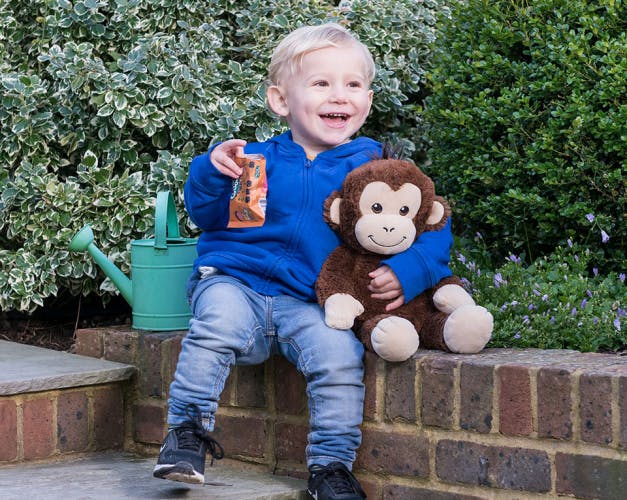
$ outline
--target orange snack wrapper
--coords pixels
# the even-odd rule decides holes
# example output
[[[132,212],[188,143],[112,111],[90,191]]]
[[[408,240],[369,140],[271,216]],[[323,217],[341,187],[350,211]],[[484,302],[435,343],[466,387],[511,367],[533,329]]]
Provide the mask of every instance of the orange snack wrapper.
[[[266,162],[264,156],[260,154],[248,154],[243,157],[235,157],[235,161],[243,170],[241,176],[233,181],[229,210],[229,217],[228,228],[260,227],[265,223],[265,215],[267,191]]]

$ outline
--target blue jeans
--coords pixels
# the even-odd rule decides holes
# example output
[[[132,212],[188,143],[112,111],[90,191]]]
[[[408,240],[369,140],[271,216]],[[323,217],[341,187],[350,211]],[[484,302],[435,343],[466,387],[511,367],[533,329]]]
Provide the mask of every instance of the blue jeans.
[[[307,465],[318,464],[323,466],[338,460],[351,469],[361,440],[364,395],[363,374],[363,347],[350,330],[337,330],[325,326],[322,309],[315,303],[304,302],[289,296],[270,297],[258,294],[236,279],[219,273],[199,281],[191,294],[192,317],[188,335],[184,338],[174,378],[170,388],[168,423],[173,428],[188,419],[185,409],[192,402],[200,407],[204,424],[208,430],[213,430],[219,399],[232,364],[247,365],[263,363],[272,354],[283,354],[306,378],[310,418],[310,430],[306,451]]]

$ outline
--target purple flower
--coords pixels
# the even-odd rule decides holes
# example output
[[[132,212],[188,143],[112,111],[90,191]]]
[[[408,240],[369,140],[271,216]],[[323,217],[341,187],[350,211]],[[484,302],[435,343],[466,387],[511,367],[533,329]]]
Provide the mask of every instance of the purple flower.
[[[510,261],[516,264],[521,264],[521,260],[520,257],[513,254],[510,254],[508,258],[509,258]]]
[[[591,297],[592,299],[592,292],[589,290],[587,290],[586,293],[590,299]]]
[[[578,262],[579,262],[579,258],[578,254],[575,254],[574,257],[575,261]]]
[[[598,317],[595,316],[593,319],[593,324],[596,325],[597,325],[599,321]]]
[[[528,305],[528,310],[531,311],[537,308],[536,307],[533,303],[532,303]]]
[[[524,317],[523,315],[523,324],[527,324],[531,322],[530,321],[529,316],[525,315]]]
[[[494,284],[496,288],[500,288],[501,283],[502,284],[505,284],[505,282],[502,277],[501,273],[496,273],[493,278]]]
[[[615,328],[617,331],[621,331],[621,326],[619,318],[615,318],[617,319],[614,319],[613,324]]]
[[[575,307],[573,307],[571,311],[571,316],[573,317],[577,315],[577,308]]]
[[[534,290],[532,291],[535,296],[540,296],[540,292],[536,289],[532,289]]]
[[[606,243],[609,241],[610,237],[604,230],[601,230],[601,239],[602,243]]]
[[[620,273],[619,276],[619,280],[622,282],[624,282],[626,277],[625,273]]]
[[[599,271],[597,267],[593,267],[593,274],[596,278],[597,275],[598,277]]]
[[[549,296],[546,294],[544,294],[541,298],[541,300],[546,302],[547,301],[548,301]]]
[[[573,247],[573,243],[571,239],[569,238],[568,237],[567,242],[568,246],[571,248]]]
[[[587,303],[587,299],[584,298],[581,303],[580,308],[583,309],[585,308]]]
[[[467,263],[466,262],[466,258],[463,254],[459,253],[457,255],[458,260],[463,264]]]
[[[520,339],[521,337],[522,336],[518,333],[517,332],[514,336],[514,339]]]
[[[595,216],[591,213],[587,213],[585,217],[590,223],[594,222],[595,218]]]

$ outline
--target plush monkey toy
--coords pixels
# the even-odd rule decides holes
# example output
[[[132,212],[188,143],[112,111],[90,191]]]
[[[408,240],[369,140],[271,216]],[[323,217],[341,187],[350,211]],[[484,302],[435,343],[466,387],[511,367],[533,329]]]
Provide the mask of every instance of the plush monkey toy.
[[[493,317],[485,308],[478,306],[461,285],[461,280],[454,276],[447,278],[407,303],[389,313],[385,311],[386,301],[372,299],[367,287],[370,280],[368,273],[379,267],[382,256],[399,253],[409,248],[422,232],[441,229],[450,215],[450,208],[443,198],[435,195],[434,185],[430,178],[411,162],[392,158],[371,160],[350,173],[346,178],[340,192],[334,192],[325,200],[324,213],[325,221],[342,237],[342,243],[326,260],[316,283],[317,300],[323,308],[327,325],[339,329],[352,328],[366,347],[387,361],[403,361],[412,356],[420,345],[425,348],[461,353],[476,353],[483,349],[491,337],[493,326]]]

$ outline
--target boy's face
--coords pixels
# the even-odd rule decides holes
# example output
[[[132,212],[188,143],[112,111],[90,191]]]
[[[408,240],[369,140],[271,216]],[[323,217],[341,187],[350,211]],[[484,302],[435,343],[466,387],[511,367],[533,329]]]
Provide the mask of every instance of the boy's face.
[[[304,55],[300,68],[295,73],[285,75],[279,84],[268,88],[268,102],[274,112],[285,118],[292,132],[293,140],[302,146],[310,157],[322,152],[345,143],[360,129],[369,114],[373,93],[369,86],[363,53],[356,46],[348,45],[340,47],[331,47],[315,50]]]

